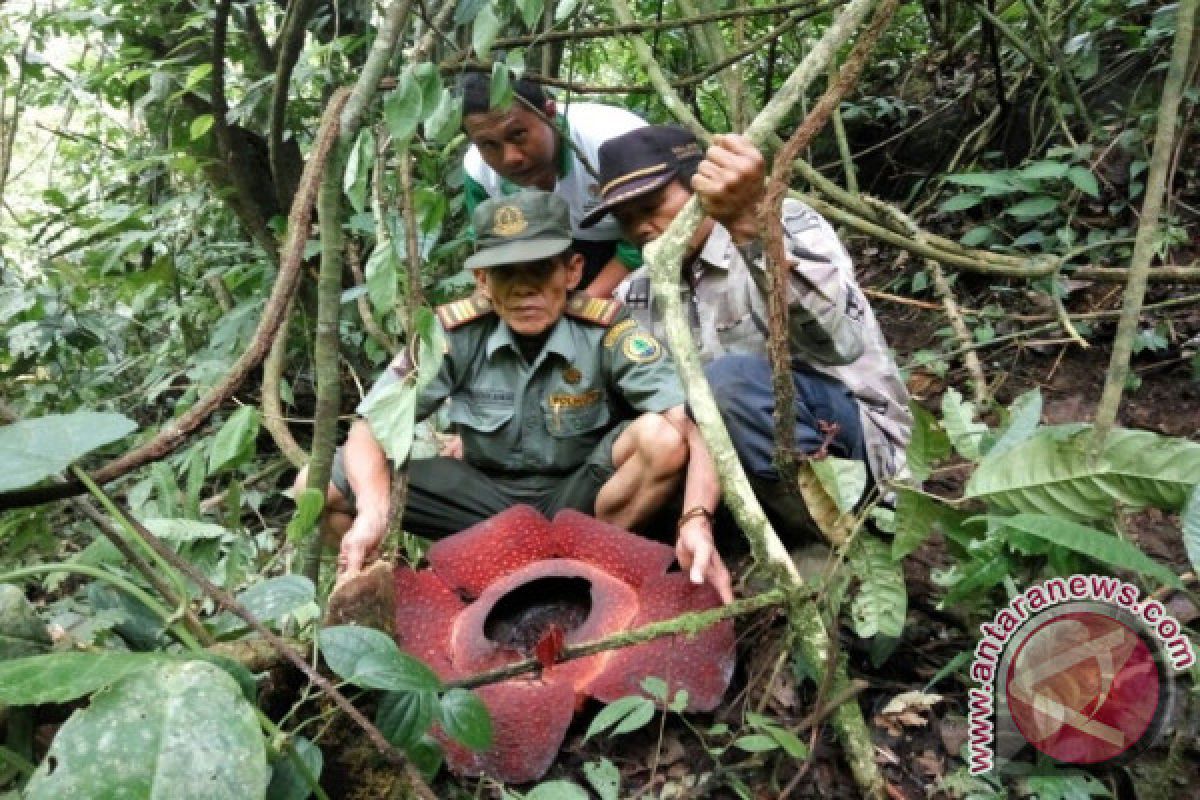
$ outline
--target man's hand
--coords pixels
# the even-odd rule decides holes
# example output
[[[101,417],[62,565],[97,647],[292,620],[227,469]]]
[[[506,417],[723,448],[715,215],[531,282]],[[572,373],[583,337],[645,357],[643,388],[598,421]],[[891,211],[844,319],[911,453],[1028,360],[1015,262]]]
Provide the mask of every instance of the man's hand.
[[[386,532],[387,520],[385,515],[364,513],[360,512],[356,517],[353,524],[341,540],[337,565],[338,580],[340,581],[357,573],[365,566],[378,557],[380,545]]]
[[[688,571],[691,583],[700,584],[706,581],[716,590],[723,602],[727,604],[733,601],[732,579],[730,574],[714,545],[711,527],[707,518],[701,517],[686,520],[680,529],[676,544],[676,557],[684,571]]]
[[[745,136],[738,134],[715,135],[692,180],[692,186],[704,211],[716,220],[730,232],[736,244],[745,244],[758,236],[758,209],[765,192],[765,161],[761,153]]]

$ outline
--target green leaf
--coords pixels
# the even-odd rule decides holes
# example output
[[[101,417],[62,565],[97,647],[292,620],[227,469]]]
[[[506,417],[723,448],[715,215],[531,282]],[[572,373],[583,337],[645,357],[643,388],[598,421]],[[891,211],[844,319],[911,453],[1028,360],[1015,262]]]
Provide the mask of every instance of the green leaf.
[[[667,702],[668,684],[662,679],[655,676],[648,676],[642,680],[640,685],[643,690],[658,702],[664,704]]]
[[[1042,410],[1042,398],[1039,390],[1035,387],[1016,398],[1009,409],[1009,417],[1006,427],[992,446],[988,449],[985,460],[1000,456],[1032,437],[1037,430]]]
[[[491,746],[493,735],[492,722],[486,708],[477,695],[465,689],[452,689],[444,694],[441,700],[439,717],[442,727],[449,736],[470,749],[478,751],[484,750]]]
[[[978,205],[982,202],[983,198],[982,194],[972,193],[964,193],[952,196],[941,203],[938,207],[938,211],[942,213],[951,213],[966,210],[974,207]]]
[[[1080,166],[1072,166],[1067,173],[1068,180],[1078,189],[1082,192],[1094,198],[1098,198],[1100,193],[1099,185],[1096,177],[1090,169]]]
[[[443,88],[436,105],[431,113],[427,113],[423,124],[424,138],[429,141],[444,144],[456,135],[461,127],[462,111],[462,98]]]
[[[190,90],[194,88],[211,74],[213,66],[211,61],[207,61],[199,64],[192,68],[186,77],[184,84],[184,88]]]
[[[20,587],[8,584],[0,584],[0,661],[43,653],[51,648],[52,640],[46,626],[26,598],[24,592]]]
[[[178,545],[204,540],[217,539],[231,539],[232,535],[228,530],[219,525],[190,519],[176,518],[151,518],[143,520],[143,525],[158,537]]]
[[[1200,483],[1192,490],[1181,516],[1183,541],[1194,572],[1200,575]]]
[[[438,104],[444,89],[441,76],[436,66],[428,62],[422,62],[413,68],[412,74],[421,94],[421,107],[424,117],[428,115]]]
[[[190,124],[189,129],[189,136],[192,141],[199,140],[207,134],[214,124],[214,118],[212,114],[203,114],[194,118]]]
[[[958,241],[966,247],[978,247],[993,241],[995,234],[995,229],[988,225],[981,225],[972,228],[963,235]]]
[[[856,634],[861,638],[869,638],[879,635],[896,638],[902,635],[907,607],[907,593],[901,564],[892,560],[890,548],[880,540],[870,536],[860,539],[857,545],[853,546],[851,556],[851,570],[860,582],[858,591],[851,604],[851,616]]]
[[[291,758],[284,752],[274,764],[270,783],[267,790],[266,800],[305,800],[311,796],[311,789]],[[304,764],[314,779],[319,779],[323,766],[323,755],[319,747],[303,736],[292,736],[290,743],[300,761]]]
[[[425,306],[421,306],[414,315],[414,326],[418,339],[417,389],[422,389],[434,379],[440,370],[446,348],[444,332],[433,311]]]
[[[766,734],[751,734],[740,737],[733,742],[734,746],[747,752],[754,753],[768,752],[774,750],[779,749],[780,745],[774,738]]]
[[[544,0],[518,0],[518,4],[522,19],[527,29],[535,32],[542,17],[544,8]]]
[[[404,378],[373,390],[363,401],[360,412],[366,419],[373,434],[389,458],[396,464],[404,463],[411,448],[415,423],[415,409],[418,390],[414,381]]]
[[[1094,459],[1090,458],[1091,426],[1066,425],[1044,427],[1030,438],[998,456],[983,460],[966,485],[965,496],[985,500],[990,507],[1003,511],[1040,513],[1080,522],[1112,517],[1116,503],[1135,509],[1149,506],[1170,511],[1181,511],[1193,487],[1200,482],[1200,444],[1177,438],[1163,437],[1145,430],[1112,429],[1101,453]]]
[[[355,141],[348,158],[343,178],[343,188],[346,196],[355,212],[362,214],[366,206],[366,196],[369,185],[371,169],[375,156],[375,141],[370,127],[363,127]]]
[[[1017,191],[1019,187],[1013,183],[1007,175],[998,173],[969,173],[965,174],[956,174],[947,176],[946,180],[954,184],[994,190],[1001,193]]]
[[[590,800],[587,792],[577,785],[571,782],[563,780],[556,780],[539,784],[524,795],[525,800]]]
[[[0,471],[0,492],[26,487],[62,471],[72,463],[93,450],[124,438],[138,426],[122,414],[83,411],[62,415],[50,415],[20,421],[0,427],[0,464],[5,465]]]
[[[214,437],[209,455],[208,474],[214,474],[225,468],[236,466],[254,453],[254,444],[260,428],[260,415],[256,406],[244,405],[232,414]]]
[[[999,527],[1001,536],[1006,530],[1013,530],[1042,539],[1059,547],[1071,550],[1113,568],[1124,570],[1133,570],[1162,584],[1176,588],[1182,588],[1182,582],[1174,572],[1146,556],[1138,547],[1111,534],[1069,521],[1041,514],[1018,514],[1010,517],[989,516],[989,523]]]
[[[11,706],[34,705],[69,702],[112,684],[129,674],[162,660],[164,656],[157,654],[114,651],[84,652],[71,651],[26,657],[0,662],[0,703]]]
[[[309,603],[315,601],[315,588],[311,580],[302,575],[281,575],[256,584],[238,595],[237,599],[252,614],[263,622],[275,621]]]
[[[605,731],[620,723],[624,727],[629,717],[634,716],[634,721],[638,723],[632,727],[626,727],[622,730],[614,730],[614,734],[631,731],[641,727],[652,718],[654,711],[654,705],[652,701],[640,695],[630,695],[616,700],[610,703],[596,715],[586,732],[584,742],[594,735]]]
[[[343,677],[360,687],[394,692],[399,691],[434,691],[440,688],[440,681],[428,666],[411,656],[394,649],[387,652],[373,652],[364,654],[356,663],[354,672]]]
[[[976,462],[981,456],[981,441],[988,430],[986,425],[974,421],[975,413],[974,404],[963,400],[961,394],[952,387],[944,392],[942,404],[942,424],[954,449],[963,457]]]
[[[489,56],[492,44],[498,36],[503,24],[490,2],[483,6],[474,19],[472,31],[472,47],[479,59],[485,59]]]
[[[325,496],[319,489],[311,488],[306,488],[296,493],[295,498],[296,510],[286,528],[287,540],[293,544],[305,541],[316,531],[324,506]]]
[[[943,608],[956,606],[976,594],[990,590],[1012,574],[1013,563],[1006,555],[996,555],[985,561],[973,561],[962,565],[963,578],[955,583],[939,605]]]
[[[1019,170],[1017,174],[1023,179],[1031,180],[1059,179],[1068,173],[1069,165],[1065,163],[1056,161],[1037,161]]]
[[[557,4],[555,11],[554,18],[555,23],[561,23],[573,14],[580,4],[582,0],[563,0]]]
[[[866,465],[861,461],[830,456],[823,459],[815,459],[808,462],[821,485],[829,496],[833,498],[838,510],[843,513],[851,513],[861,499],[867,484]]]
[[[509,70],[505,64],[496,62],[493,66],[490,78],[489,89],[489,106],[494,109],[508,107],[513,101],[514,97]]]
[[[414,691],[436,690],[440,688],[440,682],[428,667],[416,659],[400,652],[393,638],[375,629],[349,625],[323,628],[318,634],[318,642],[327,665],[341,678],[367,688],[377,688],[389,691]]]
[[[1056,210],[1059,204],[1055,197],[1044,195],[1040,195],[1023,200],[1002,212],[1019,219],[1029,219],[1044,216]]]
[[[438,703],[437,695],[431,691],[388,692],[381,698],[376,716],[376,724],[387,740],[397,747],[406,748],[416,742],[429,728],[433,720]]]
[[[620,773],[616,766],[607,758],[603,758],[594,762],[586,762],[582,767],[585,778],[601,800],[618,800],[620,791]]]
[[[269,776],[264,742],[253,707],[245,701],[235,681],[219,668],[199,661],[160,663],[136,672],[94,697],[89,708],[75,712],[59,730],[45,760],[28,784],[26,797],[31,800],[71,797],[125,797],[182,800],[264,796]]]
[[[379,312],[387,313],[395,310],[398,294],[398,276],[401,266],[399,257],[391,239],[384,239],[376,244],[366,262],[364,276],[369,298],[374,309]]]
[[[932,414],[914,401],[909,404],[914,420],[910,442],[906,454],[906,462],[915,482],[919,484],[928,478],[934,464],[947,457],[951,450],[950,441],[945,431],[940,427]]]
[[[440,743],[427,733],[407,748],[405,752],[409,759],[427,779],[432,780],[441,767],[444,755]]]
[[[899,561],[920,547],[927,537],[939,529],[945,536],[958,531],[969,515],[944,505],[921,492],[897,486],[897,505],[894,518],[895,534],[892,544],[891,558],[895,561]]]
[[[397,87],[385,98],[383,106],[384,116],[389,134],[397,144],[407,141],[414,133],[422,117],[422,92],[411,70],[406,69],[399,75]]]

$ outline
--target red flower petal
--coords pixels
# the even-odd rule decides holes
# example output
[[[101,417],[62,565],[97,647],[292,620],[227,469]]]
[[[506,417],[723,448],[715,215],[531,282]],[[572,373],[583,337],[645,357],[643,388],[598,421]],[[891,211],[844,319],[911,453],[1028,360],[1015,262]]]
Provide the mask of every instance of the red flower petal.
[[[511,508],[462,532],[437,542],[429,550],[427,556],[434,571],[452,588],[464,591],[471,597],[477,597],[488,585],[518,569],[536,561],[554,557],[554,544],[548,521],[533,507],[521,505]],[[470,487],[459,487],[463,491],[470,491]]]
[[[558,557],[577,559],[594,565],[616,578],[637,588],[651,578],[662,575],[674,560],[674,552],[671,547],[628,532],[618,527],[603,522],[574,510],[567,509],[558,512],[551,523]]]
[[[397,643],[403,650],[428,664],[442,680],[452,680],[461,676],[453,667],[450,660],[450,633],[455,619],[466,606],[461,599],[435,574],[427,570],[418,572],[398,566],[395,571],[396,603],[394,632]]]
[[[625,695],[641,693],[640,683],[646,676],[656,676],[668,682],[668,700],[680,689],[686,689],[689,697],[688,711],[710,711],[718,705],[729,683],[735,662],[733,621],[724,620],[689,637],[685,634],[666,637],[615,652],[602,672],[590,686],[590,693],[601,701],[609,702]],[[671,573],[648,581],[639,592],[640,609],[630,628],[674,617],[686,612],[709,609],[720,605],[719,597],[709,584],[694,585],[684,573]]]
[[[474,752],[443,738],[448,766],[457,773],[473,775],[483,773],[506,783],[523,783],[537,780],[547,771],[557,754],[574,713],[574,693],[571,686],[562,682],[519,681],[513,680],[475,690],[487,708],[493,724],[493,746],[484,752]]]

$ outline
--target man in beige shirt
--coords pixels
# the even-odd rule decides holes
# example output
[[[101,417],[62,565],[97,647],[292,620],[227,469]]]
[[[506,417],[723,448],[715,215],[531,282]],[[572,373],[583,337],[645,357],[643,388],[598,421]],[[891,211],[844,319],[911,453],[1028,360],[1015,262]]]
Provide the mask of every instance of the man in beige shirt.
[[[773,463],[774,435],[771,371],[766,358],[767,324],[766,277],[758,214],[764,195],[765,159],[747,138],[737,135],[717,136],[705,154],[692,134],[677,127],[651,126],[626,133],[605,143],[598,152],[602,202],[582,224],[612,213],[627,238],[641,246],[659,237],[694,192],[707,214],[685,254],[682,289],[691,327],[709,380],[735,446],[762,503],[786,531],[812,526],[797,495],[781,485]],[[871,308],[856,281],[850,258],[827,221],[806,205],[788,198],[782,208],[785,251],[792,265],[789,294],[789,340],[796,397],[795,449],[808,454],[820,449],[833,422],[837,432],[827,449],[835,456],[863,461],[876,483],[901,473],[912,424],[907,393]],[[646,267],[624,281],[616,294],[640,323],[662,335],[661,315],[653,304]]]

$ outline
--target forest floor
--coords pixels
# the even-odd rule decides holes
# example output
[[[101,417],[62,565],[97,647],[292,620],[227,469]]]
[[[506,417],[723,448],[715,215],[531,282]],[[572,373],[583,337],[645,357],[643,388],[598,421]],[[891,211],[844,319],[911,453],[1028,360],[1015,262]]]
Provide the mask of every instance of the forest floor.
[[[721,774],[737,776],[756,798],[856,797],[855,785],[826,724],[802,737],[815,754],[797,776],[797,763],[728,750],[720,759],[720,771],[698,734],[721,722],[737,730],[746,711],[760,711],[786,724],[800,721],[812,710],[817,693],[812,684],[797,685],[782,653],[782,626],[770,611],[738,622],[740,663],[723,708],[711,715],[693,715],[688,724],[671,714],[632,734],[583,740],[587,725],[598,706],[593,701],[574,721],[559,757],[546,779],[566,778],[586,787],[582,765],[605,756],[622,771],[621,798],[738,798],[731,788],[720,788]],[[858,698],[873,736],[877,757],[893,798],[952,797],[935,789],[948,774],[965,771],[961,753],[967,736],[965,666],[929,684],[952,659],[974,650],[981,618],[937,606],[942,592],[931,580],[931,571],[953,563],[940,537],[935,535],[905,561],[909,606],[904,634],[889,658],[874,667],[865,647],[844,627],[840,639],[853,676],[869,685]],[[1096,322],[1093,346],[1085,350],[1052,330],[1039,341],[1013,339],[980,350],[992,395],[1002,405],[1036,386],[1044,398],[1043,423],[1091,420],[1102,389],[1115,318]],[[1126,394],[1119,422],[1166,435],[1197,439],[1200,428],[1200,387],[1180,346],[1200,333],[1200,307],[1188,306],[1155,317],[1156,322],[1167,321],[1168,347],[1136,356],[1132,365],[1142,384]],[[388,797],[394,777],[356,731],[340,723],[334,729],[322,783],[340,798]],[[1165,741],[1127,765],[1101,768],[1093,773],[1118,800],[1150,797],[1143,788],[1153,784],[1173,797],[1196,796],[1200,766],[1189,758],[1160,784],[1156,775],[1168,753]],[[901,365],[918,351],[937,349],[946,320],[942,311],[928,307],[933,296],[916,303],[876,298],[871,302]],[[1050,312],[1035,293],[1016,290],[999,295],[987,282],[963,275],[955,288],[965,309],[998,303],[1006,313],[992,322],[999,337],[1034,323],[1021,318]],[[1153,510],[1128,517],[1124,528],[1148,554],[1184,574],[1188,569],[1177,518]],[[909,387],[915,398],[936,414],[944,389],[955,386],[968,396],[966,375],[956,360],[942,377],[922,368],[909,370]],[[857,252],[860,283],[869,290],[893,292],[895,254],[866,249]],[[1065,301],[1071,313],[1118,309],[1122,300],[1120,286],[1100,284],[1077,288]],[[498,796],[491,783],[453,782],[444,772],[433,786],[440,796]],[[935,474],[925,487],[942,496],[958,496],[967,472],[953,467]],[[926,709],[919,698],[898,713],[882,714],[889,701],[908,691],[940,696]],[[1166,597],[1170,610],[1185,625],[1200,614],[1184,597]],[[1147,303],[1183,295],[1179,290],[1152,288]]]

